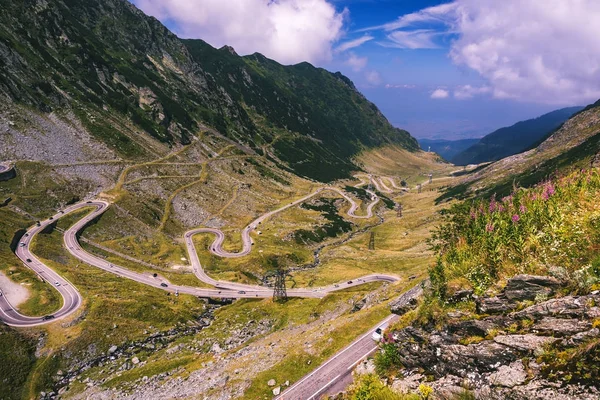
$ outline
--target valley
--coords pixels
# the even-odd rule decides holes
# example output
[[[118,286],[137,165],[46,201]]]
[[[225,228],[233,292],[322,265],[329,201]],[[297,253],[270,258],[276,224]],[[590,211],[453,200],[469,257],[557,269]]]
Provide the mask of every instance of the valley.
[[[529,26],[544,26],[553,41],[594,22],[560,25],[571,10],[592,18],[580,1],[563,8],[551,22],[544,11],[528,16],[517,2],[434,2],[426,8],[416,2],[360,1],[265,1],[195,2],[119,0],[0,0],[0,400],[146,400],[150,399],[263,400],[493,400],[498,399],[595,400],[600,394],[600,205],[600,101],[581,107],[597,98],[593,51],[576,52],[586,35],[568,44],[569,52],[554,45],[526,49],[531,40],[517,40]],[[497,129],[482,139],[428,140],[423,137],[469,137]],[[579,70],[560,73],[576,59]],[[414,136],[399,125],[415,128]],[[470,35],[460,30],[472,23]]]

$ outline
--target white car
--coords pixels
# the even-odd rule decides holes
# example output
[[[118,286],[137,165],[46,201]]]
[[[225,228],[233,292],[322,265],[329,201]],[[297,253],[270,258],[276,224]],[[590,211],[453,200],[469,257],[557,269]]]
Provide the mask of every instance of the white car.
[[[372,339],[377,342],[381,341],[383,333],[383,331],[381,327],[375,330],[372,335]]]

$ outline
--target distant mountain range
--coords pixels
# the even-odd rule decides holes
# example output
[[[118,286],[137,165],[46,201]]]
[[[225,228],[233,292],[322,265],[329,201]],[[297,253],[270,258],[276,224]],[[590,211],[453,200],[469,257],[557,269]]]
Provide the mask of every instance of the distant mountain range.
[[[446,160],[451,160],[455,156],[477,143],[481,139],[475,138],[470,139],[452,140],[430,139],[418,139],[419,144],[423,150],[437,153]]]
[[[450,157],[449,160],[456,165],[478,164],[483,162],[496,161],[509,156],[520,153],[534,147],[543,141],[572,116],[583,109],[583,107],[570,107],[554,111],[534,119],[519,122],[509,127],[499,129],[487,135],[469,147]],[[463,140],[454,143],[450,142],[445,145],[449,148],[457,148],[463,145]],[[443,154],[438,153],[447,159]]]

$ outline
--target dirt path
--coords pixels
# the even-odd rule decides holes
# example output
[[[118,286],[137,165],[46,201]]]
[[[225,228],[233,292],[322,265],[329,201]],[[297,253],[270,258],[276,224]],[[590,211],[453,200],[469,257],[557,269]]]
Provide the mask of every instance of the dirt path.
[[[30,293],[28,288],[13,281],[9,278],[2,272],[0,272],[0,290],[3,296],[6,296],[7,300],[10,302],[13,307],[17,307],[21,304],[28,300]]]

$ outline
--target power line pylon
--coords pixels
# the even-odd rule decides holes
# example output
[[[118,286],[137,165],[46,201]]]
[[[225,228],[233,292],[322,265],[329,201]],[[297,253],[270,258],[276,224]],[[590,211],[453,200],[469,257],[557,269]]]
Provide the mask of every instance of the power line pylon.
[[[370,250],[375,250],[375,233],[373,232],[370,233],[370,238],[368,248]]]
[[[273,301],[287,301],[286,278],[289,275],[286,270],[282,269],[277,269],[279,270],[273,272],[275,279],[273,295]]]

